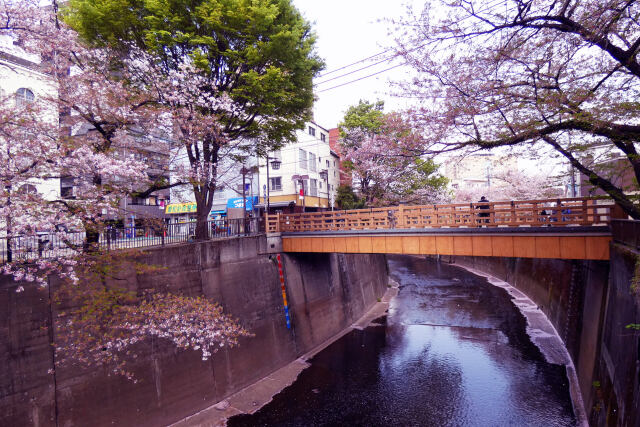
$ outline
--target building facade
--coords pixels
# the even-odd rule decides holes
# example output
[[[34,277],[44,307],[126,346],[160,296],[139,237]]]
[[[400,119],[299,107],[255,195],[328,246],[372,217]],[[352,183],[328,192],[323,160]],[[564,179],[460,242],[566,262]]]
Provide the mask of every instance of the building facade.
[[[249,217],[259,215],[256,206],[260,187],[256,156],[245,154],[251,151],[249,142],[240,142],[237,146],[222,155],[217,167],[216,186],[213,199],[213,204],[209,216],[211,220],[221,219],[227,217],[238,218],[243,216],[242,211],[243,205]],[[165,206],[165,214],[168,215],[171,223],[180,223],[195,220],[196,212],[196,205],[192,187],[188,184],[171,188],[171,203]],[[184,148],[180,147],[174,150],[174,158],[175,164],[172,170],[183,170],[188,167],[188,159]],[[170,178],[172,183],[178,182],[182,177],[174,173]],[[243,193],[245,198],[243,203]]]
[[[340,158],[339,167],[339,185],[343,185],[352,186],[352,179],[353,179],[351,171],[347,168],[343,162],[344,157],[340,145],[340,135],[339,128],[329,129],[329,136],[330,146],[331,150],[337,154]]]
[[[58,120],[58,113],[55,106],[47,107],[42,99],[57,95],[57,86],[49,76],[41,70],[39,58],[28,54],[13,44],[13,40],[9,37],[0,37],[0,99],[17,106],[21,103],[40,103],[39,107],[42,113],[42,120],[57,126]],[[44,179],[32,178],[16,190],[37,191],[46,200],[54,200],[60,198],[60,178],[50,178]]]
[[[56,105],[46,106],[44,99],[58,96],[58,89],[53,79],[42,70],[39,58],[23,51],[20,47],[15,45],[11,37],[0,37],[0,98],[18,103],[36,102],[43,113],[43,119],[57,126],[62,126],[64,131],[79,137],[94,131],[91,126],[85,125],[75,129],[65,128]],[[139,138],[140,142],[131,148],[117,150],[117,156],[132,157],[145,162],[148,166],[147,173],[151,182],[168,180],[169,144],[156,137],[145,136]],[[169,190],[159,190],[144,198],[133,197],[129,196],[121,200],[118,215],[111,219],[115,222],[130,226],[149,218],[165,220],[164,206],[169,203],[170,194]],[[32,179],[27,183],[28,191],[38,191],[46,200],[67,199],[74,199],[76,184],[72,178],[63,176],[46,179]],[[154,144],[148,144],[148,138],[154,138]],[[143,188],[131,188],[132,192],[143,190]]]
[[[340,180],[339,170],[340,158],[338,154],[332,150],[330,144],[329,131],[313,122],[308,122],[304,130],[297,131],[297,141],[268,154],[268,160],[264,158],[259,158],[259,170],[260,196],[258,208],[265,212],[268,204],[270,213],[288,213],[305,211],[309,212],[332,209],[334,206],[336,193]]]

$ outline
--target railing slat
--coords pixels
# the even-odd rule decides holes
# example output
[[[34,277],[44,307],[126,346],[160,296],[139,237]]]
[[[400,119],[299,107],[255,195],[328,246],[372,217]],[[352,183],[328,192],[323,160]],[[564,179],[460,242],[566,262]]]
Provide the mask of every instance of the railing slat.
[[[611,201],[591,198],[566,198],[562,199],[545,199],[473,203],[467,204],[452,204],[379,208],[309,213],[287,214],[285,221],[278,222],[278,227],[273,227],[270,219],[267,231],[288,231],[293,232],[339,230],[387,229],[398,228],[410,229],[414,228],[498,227],[594,225],[605,225],[609,222],[614,205]]]

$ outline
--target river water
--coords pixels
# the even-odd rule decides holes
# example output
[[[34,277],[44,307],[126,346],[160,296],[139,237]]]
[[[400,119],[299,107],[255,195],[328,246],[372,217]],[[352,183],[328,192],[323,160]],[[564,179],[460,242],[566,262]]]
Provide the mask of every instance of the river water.
[[[296,382],[274,397],[273,401],[252,415],[241,415],[229,419],[228,426],[569,426],[577,424],[572,409],[567,378],[563,366],[549,364],[526,334],[526,322],[505,290],[492,286],[483,278],[456,267],[413,257],[389,257],[390,276],[400,285],[398,296],[392,300],[387,317],[378,320],[379,324],[363,330],[354,330],[328,347],[310,360],[311,366],[302,372]]]

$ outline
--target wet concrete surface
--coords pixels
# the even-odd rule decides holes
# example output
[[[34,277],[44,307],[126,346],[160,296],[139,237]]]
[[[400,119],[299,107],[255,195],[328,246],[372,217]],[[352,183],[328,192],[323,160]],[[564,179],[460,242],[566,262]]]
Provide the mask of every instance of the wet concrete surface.
[[[565,367],[548,363],[526,334],[526,320],[513,304],[507,292],[460,268],[413,257],[390,257],[389,265],[392,278],[400,284],[398,296],[392,300],[387,317],[375,321],[371,327],[349,333],[316,355],[294,383],[275,396],[270,403],[252,415],[239,415],[228,419],[229,426],[327,426],[338,425],[361,426],[503,426],[575,426]]]

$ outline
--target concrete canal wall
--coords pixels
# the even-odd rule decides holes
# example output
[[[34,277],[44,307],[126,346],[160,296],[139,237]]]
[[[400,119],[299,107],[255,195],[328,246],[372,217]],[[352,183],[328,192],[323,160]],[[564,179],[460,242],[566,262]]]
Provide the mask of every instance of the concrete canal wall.
[[[611,262],[599,261],[478,257],[452,257],[454,263],[481,271],[509,283],[524,293],[539,306],[549,319],[564,342],[574,363],[589,423],[594,426],[617,425],[640,426],[640,337],[638,332],[625,326],[640,323],[640,290],[633,286],[634,279],[640,282],[640,264],[636,264],[640,255],[640,227],[636,231],[632,222],[627,223],[620,221],[613,228],[614,240],[611,244]]]
[[[140,356],[131,369],[139,380],[135,384],[119,376],[109,376],[105,368],[88,370],[56,366],[51,343],[54,338],[50,322],[58,316],[59,307],[49,305],[49,288],[37,289],[31,284],[19,283],[0,275],[0,425],[37,426],[167,425],[205,408],[287,364],[347,327],[365,313],[387,289],[387,271],[385,255],[347,254],[305,254],[283,255],[283,262],[292,323],[291,330],[286,327],[277,264],[274,256],[264,255],[266,242],[263,236],[191,244],[150,250],[140,258],[140,262],[166,267],[156,271],[138,274],[132,268],[120,274],[119,285],[137,292],[151,289],[205,296],[221,303],[226,312],[239,320],[255,337],[241,339],[239,347],[222,350],[204,363],[198,351],[179,351],[165,343],[154,341],[140,349]],[[14,292],[20,284],[26,288],[22,293]]]

